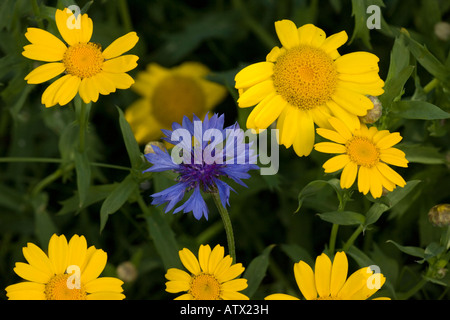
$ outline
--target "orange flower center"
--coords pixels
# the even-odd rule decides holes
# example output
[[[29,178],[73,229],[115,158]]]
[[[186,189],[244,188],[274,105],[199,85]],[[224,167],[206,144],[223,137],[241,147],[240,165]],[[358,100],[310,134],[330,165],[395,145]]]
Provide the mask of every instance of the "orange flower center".
[[[352,161],[358,165],[368,167],[370,168],[374,166],[379,162],[380,154],[379,148],[371,141],[367,137],[354,136],[351,140],[347,142],[346,146],[348,155],[351,161]]]
[[[69,47],[64,53],[63,62],[66,68],[67,73],[78,77],[82,79],[91,77],[101,72],[104,60],[105,60],[102,54],[101,46],[97,44],[89,42],[90,43],[80,43]]]
[[[305,45],[302,45],[288,50],[277,59],[274,67],[273,80],[276,91],[280,95],[288,102],[292,105],[304,110],[308,110],[322,105],[330,99],[335,90],[337,79],[337,72],[332,58],[322,50],[317,48]]]
[[[53,276],[45,286],[44,292],[47,300],[86,300],[86,292],[83,284],[78,290],[69,278],[70,274],[58,274]]]
[[[221,291],[220,283],[213,275],[203,273],[192,277],[189,293],[193,296],[195,300],[219,300]]]

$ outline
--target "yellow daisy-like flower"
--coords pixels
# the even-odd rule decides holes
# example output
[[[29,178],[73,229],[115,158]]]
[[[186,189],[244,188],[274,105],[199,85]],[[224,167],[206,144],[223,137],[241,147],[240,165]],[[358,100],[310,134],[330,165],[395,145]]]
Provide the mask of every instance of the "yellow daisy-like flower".
[[[106,265],[107,255],[104,251],[93,246],[88,247],[84,236],[74,235],[68,243],[64,235],[59,236],[55,234],[50,238],[48,249],[48,255],[33,243],[29,243],[23,249],[24,256],[28,263],[16,262],[14,272],[26,281],[11,285],[6,288],[7,296],[10,300],[120,300],[125,298],[122,287],[123,282],[119,279],[111,277],[99,277]]]
[[[308,264],[303,261],[294,264],[294,275],[298,286],[302,294],[306,300],[366,300],[378,291],[385,283],[386,279],[381,273],[374,273],[370,267],[365,267],[358,270],[352,274],[347,279],[348,269],[348,261],[345,252],[337,252],[333,261],[324,253],[316,258],[315,267],[314,271]],[[264,299],[269,300],[298,300],[298,298],[287,294],[271,294]],[[390,300],[386,297],[375,298],[377,299]]]
[[[299,28],[290,20],[275,21],[275,28],[282,47],[274,47],[266,57],[266,61],[253,64],[242,69],[235,77],[235,86],[239,92],[238,106],[242,108],[250,107],[256,105],[247,119],[247,127],[257,130],[266,128],[277,119],[277,127],[280,131],[280,143],[288,148],[292,146],[298,156],[308,156],[312,150],[315,137],[314,124],[325,128],[329,127],[327,120],[332,115],[344,121],[353,128],[359,128],[359,116],[364,116],[374,105],[366,95],[378,96],[382,94],[384,83],[378,75],[378,57],[368,52],[354,52],[341,56],[336,50],[347,41],[348,37],[345,31],[326,37],[325,32],[311,24],[307,24]]]
[[[365,124],[361,124],[360,128],[351,130],[345,123],[336,118],[330,118],[329,121],[334,130],[322,128],[317,128],[317,133],[323,137],[334,142],[322,142],[315,144],[314,149],[320,152],[335,154],[340,154],[325,162],[323,166],[326,173],[331,173],[343,169],[340,180],[340,184],[342,188],[350,188],[358,175],[358,190],[364,194],[371,193],[374,198],[382,197],[383,187],[388,191],[392,191],[397,185],[403,187],[406,183],[400,175],[387,165],[389,164],[402,167],[408,167],[408,161],[405,157],[405,153],[398,149],[392,147],[403,139],[398,132],[391,133],[387,130],[383,130],[379,131],[375,126],[368,128]]]
[[[224,99],[226,95],[226,87],[204,79],[210,72],[209,68],[198,62],[185,62],[178,66],[168,69],[154,63],[149,64],[146,70],[137,74],[136,83],[131,87],[142,97],[126,109],[125,116],[130,125],[139,144],[144,144],[150,141],[159,139],[162,135],[161,129],[171,129],[173,122],[182,123],[183,116],[187,116],[192,120],[193,114],[201,118]]]
[[[228,255],[224,257],[224,247],[217,245],[212,251],[209,245],[201,245],[198,254],[198,259],[189,249],[185,248],[178,253],[183,264],[190,273],[176,268],[169,268],[165,276],[168,281],[166,283],[166,291],[172,293],[187,292],[176,298],[176,300],[248,300],[248,297],[238,291],[244,290],[247,286],[247,280],[242,278],[235,279],[245,270],[241,263],[236,264],[232,264],[232,258]]]
[[[68,46],[54,35],[44,30],[36,28],[28,28],[25,36],[32,43],[24,47],[23,56],[33,60],[49,62],[36,68],[24,78],[30,84],[37,84],[45,82],[63,73],[66,73],[50,85],[43,93],[41,101],[47,108],[58,104],[62,106],[70,102],[78,93],[85,103],[96,102],[100,94],[107,95],[119,89],[128,89],[135,81],[126,73],[136,67],[138,58],[136,55],[121,55],[133,48],[138,41],[138,37],[135,32],[131,32],[115,40],[103,51],[99,44],[90,42],[93,31],[93,23],[87,14],[79,14],[76,18],[70,9],[62,10],[57,9],[55,15],[56,25],[60,34]]]

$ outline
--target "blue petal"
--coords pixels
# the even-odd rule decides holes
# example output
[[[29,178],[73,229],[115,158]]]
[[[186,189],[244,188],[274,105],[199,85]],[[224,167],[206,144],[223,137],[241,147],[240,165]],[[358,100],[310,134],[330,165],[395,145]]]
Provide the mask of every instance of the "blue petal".
[[[153,199],[152,204],[155,205],[159,205],[167,202],[167,206],[165,208],[166,213],[170,211],[179,201],[181,201],[184,196],[185,192],[187,186],[182,183],[178,183],[160,192],[150,195]]]
[[[182,205],[175,210],[174,213],[176,213],[182,210],[183,210],[184,213],[193,212],[194,217],[198,220],[203,216],[205,216],[206,220],[208,220],[208,209],[206,203],[203,198],[200,192],[200,187],[195,187],[194,191],[187,201]]]
[[[223,207],[226,208],[227,204],[229,206],[230,189],[231,190],[236,191],[232,188],[226,183],[222,181],[217,179],[215,182],[218,190],[219,192],[220,199]]]
[[[168,150],[162,150],[158,147],[157,146],[153,146],[153,151],[154,149],[155,153],[149,153],[144,155],[144,156],[149,162],[153,164],[153,166],[148,169],[147,169],[142,172],[158,172],[170,170],[175,170],[179,168],[179,165],[173,162],[172,158],[167,151]]]

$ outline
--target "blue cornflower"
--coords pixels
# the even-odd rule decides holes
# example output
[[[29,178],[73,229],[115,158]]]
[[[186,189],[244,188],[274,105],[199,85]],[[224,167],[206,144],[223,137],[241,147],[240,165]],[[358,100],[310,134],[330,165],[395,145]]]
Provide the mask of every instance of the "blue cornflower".
[[[145,171],[158,172],[171,170],[178,174],[176,184],[162,191],[152,195],[152,205],[160,205],[166,203],[165,212],[172,210],[178,202],[182,200],[186,193],[192,192],[190,196],[182,205],[175,209],[174,213],[182,211],[186,213],[192,211],[195,218],[199,220],[203,215],[208,220],[208,209],[201,193],[218,193],[221,203],[224,208],[229,204],[230,191],[234,190],[221,178],[229,178],[241,185],[248,187],[241,180],[251,178],[247,171],[260,168],[256,165],[257,156],[252,147],[252,143],[245,143],[244,133],[237,123],[224,129],[224,116],[215,114],[210,119],[207,114],[202,122],[195,114],[192,122],[188,117],[184,117],[181,125],[177,123],[172,123],[172,130],[162,130],[165,135],[164,140],[174,145],[171,154],[166,150],[153,145],[154,153],[145,154],[145,158],[154,165]]]

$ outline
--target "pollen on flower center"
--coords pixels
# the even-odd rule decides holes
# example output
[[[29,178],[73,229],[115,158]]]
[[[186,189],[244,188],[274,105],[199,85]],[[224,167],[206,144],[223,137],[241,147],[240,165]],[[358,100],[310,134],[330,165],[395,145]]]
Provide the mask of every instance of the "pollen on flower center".
[[[377,148],[375,144],[365,137],[361,137],[355,136],[346,145],[348,155],[351,161],[355,162],[358,166],[359,165],[371,168],[379,162],[380,152],[378,148]]]
[[[74,288],[69,288],[67,281],[69,277],[69,274],[58,274],[53,276],[45,286],[44,292],[47,300],[86,300],[86,291],[82,285],[80,289]]]
[[[206,102],[205,97],[199,85],[193,80],[187,77],[177,75],[166,77],[154,90],[152,101],[153,113],[157,120],[163,125],[167,127],[171,126],[173,122],[181,123],[184,115],[192,117],[192,114],[200,114],[205,107]]]
[[[302,45],[288,50],[278,58],[274,66],[273,81],[277,93],[293,106],[306,110],[321,106],[330,99],[335,90],[337,79],[337,72],[332,58],[320,49],[304,45]]]
[[[105,60],[102,54],[101,46],[97,44],[89,42],[90,43],[81,43],[71,46],[66,50],[64,54],[63,61],[67,73],[76,76],[80,77],[82,79],[91,77],[101,72],[104,60]]]
[[[220,293],[221,289],[219,281],[212,275],[203,273],[192,277],[189,293],[193,296],[195,300],[218,300],[220,297]]]

